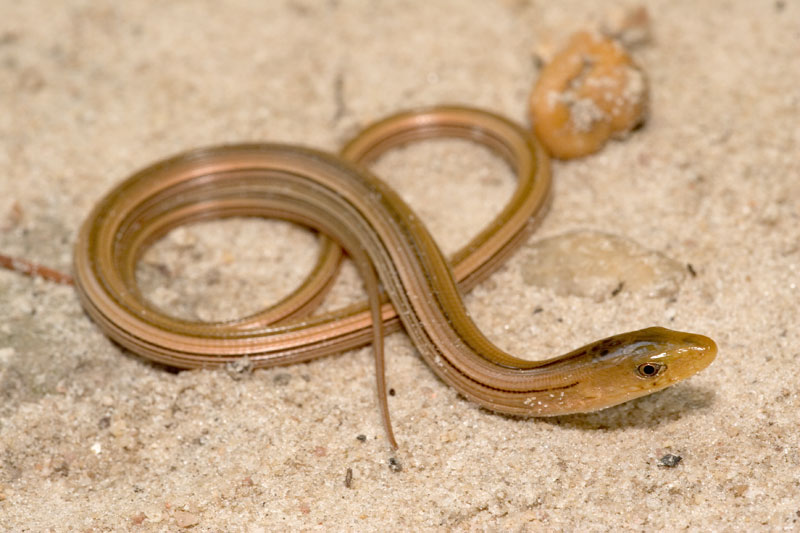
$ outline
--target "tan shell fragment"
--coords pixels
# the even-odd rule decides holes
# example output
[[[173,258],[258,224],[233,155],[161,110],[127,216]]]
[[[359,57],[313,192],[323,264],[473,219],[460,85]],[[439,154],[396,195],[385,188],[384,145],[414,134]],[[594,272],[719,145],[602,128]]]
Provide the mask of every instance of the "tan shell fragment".
[[[615,235],[593,231],[575,231],[539,241],[526,252],[521,272],[524,283],[550,289],[560,295],[586,297],[601,303],[623,291],[641,293],[650,298],[675,298],[687,273],[682,264],[658,252],[649,250],[632,241]]]
[[[597,151],[612,137],[623,137],[643,121],[648,94],[645,76],[622,46],[616,40],[586,31],[574,34],[566,48],[557,54],[543,69],[530,98],[531,119],[536,133],[553,156],[564,159],[584,156]]]

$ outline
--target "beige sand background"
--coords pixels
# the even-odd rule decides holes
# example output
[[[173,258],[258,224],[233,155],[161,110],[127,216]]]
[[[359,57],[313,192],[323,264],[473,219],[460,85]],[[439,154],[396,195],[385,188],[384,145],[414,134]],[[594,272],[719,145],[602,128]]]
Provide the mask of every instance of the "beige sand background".
[[[435,378],[402,333],[387,342],[391,409],[401,445],[394,472],[377,411],[369,348],[303,365],[244,373],[234,369],[173,373],[123,351],[108,340],[84,314],[71,288],[0,271],[0,529],[17,531],[168,531],[391,530],[769,531],[800,530],[800,338],[797,319],[800,276],[800,3],[793,1],[647,1],[654,39],[634,52],[652,82],[651,117],[645,129],[585,160],[554,164],[555,201],[542,227],[508,264],[465,299],[483,330],[502,347],[529,358],[548,357],[614,333],[656,324],[708,334],[720,344],[719,357],[709,370],[667,391],[599,413],[548,420],[519,420],[492,414],[466,401]],[[537,74],[536,45],[560,38],[630,3],[581,1],[279,1],[63,2],[1,0],[0,5],[0,250],[69,271],[71,250],[80,223],[99,196],[132,171],[178,151],[202,145],[259,140],[294,142],[334,151],[363,125],[388,113],[417,105],[456,102],[484,107],[526,122],[526,97]],[[202,318],[234,315],[258,308],[298,281],[314,260],[315,238],[279,222],[230,221],[176,231],[145,258],[141,274],[151,299],[179,313]],[[426,219],[446,250],[453,250],[498,210],[513,185],[512,176],[494,157],[468,143],[432,142],[391,153],[376,167]],[[559,293],[528,276],[541,239],[576,230],[604,231],[693,267],[697,277],[681,273],[675,292],[653,297],[633,283],[615,295]],[[359,297],[359,279],[349,270],[328,301],[330,307]],[[658,465],[667,452],[683,457],[674,469]]]

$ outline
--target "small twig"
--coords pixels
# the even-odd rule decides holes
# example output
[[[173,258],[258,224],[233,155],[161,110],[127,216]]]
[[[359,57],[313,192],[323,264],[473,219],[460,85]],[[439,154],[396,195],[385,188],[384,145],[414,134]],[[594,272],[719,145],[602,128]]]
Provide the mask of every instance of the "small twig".
[[[624,281],[621,281],[616,288],[612,290],[611,294],[611,298],[616,296],[623,290],[624,286]]]
[[[36,277],[62,284],[69,285],[73,285],[74,283],[72,276],[44,266],[22,259],[0,254],[0,266],[7,269],[32,277]]]

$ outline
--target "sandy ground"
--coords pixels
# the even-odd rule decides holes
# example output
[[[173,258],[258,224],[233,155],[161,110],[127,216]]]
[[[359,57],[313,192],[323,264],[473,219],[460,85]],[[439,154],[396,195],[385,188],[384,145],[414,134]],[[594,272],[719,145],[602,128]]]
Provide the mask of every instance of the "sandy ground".
[[[651,115],[646,127],[591,158],[554,165],[555,200],[541,228],[502,269],[465,298],[480,328],[504,349],[531,358],[551,356],[614,333],[656,324],[706,334],[717,340],[721,353],[708,371],[661,393],[595,414],[525,421],[492,414],[466,401],[434,377],[402,333],[388,339],[390,405],[401,446],[395,457],[403,469],[392,469],[376,406],[369,348],[303,365],[255,371],[167,371],[118,348],[85,316],[72,289],[0,271],[0,529],[19,531],[169,531],[404,530],[759,531],[800,530],[800,423],[798,304],[800,277],[800,3],[794,0],[705,2],[647,1],[654,39],[634,52],[651,82]],[[69,271],[71,250],[80,223],[101,194],[134,170],[185,148],[238,141],[282,141],[335,150],[363,125],[388,113],[417,105],[455,102],[481,106],[526,122],[526,97],[537,74],[536,47],[603,18],[625,2],[461,1],[364,2],[342,0],[126,2],[0,1],[0,250]],[[237,315],[261,306],[298,282],[314,260],[315,238],[303,229],[262,221],[230,221],[177,230],[149,253],[141,269],[148,296],[177,313],[200,317]],[[492,156],[466,142],[432,142],[393,152],[375,167],[417,208],[447,251],[459,246],[499,209],[513,185],[511,174]],[[599,232],[667,258],[667,292],[630,281],[619,291],[598,290],[605,280],[579,279],[565,289],[533,274],[547,238],[572,238],[576,232]],[[348,269],[327,304],[333,306],[359,297],[359,279]],[[674,468],[658,464],[667,453],[683,457]],[[604,279],[616,287],[631,270]]]

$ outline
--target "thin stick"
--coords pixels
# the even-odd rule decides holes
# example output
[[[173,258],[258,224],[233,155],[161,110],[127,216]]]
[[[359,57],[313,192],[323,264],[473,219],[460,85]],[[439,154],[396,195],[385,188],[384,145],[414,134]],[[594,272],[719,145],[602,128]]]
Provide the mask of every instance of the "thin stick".
[[[74,281],[71,275],[22,259],[0,254],[0,266],[7,269],[32,277],[37,277],[54,282],[67,285],[73,285]]]

